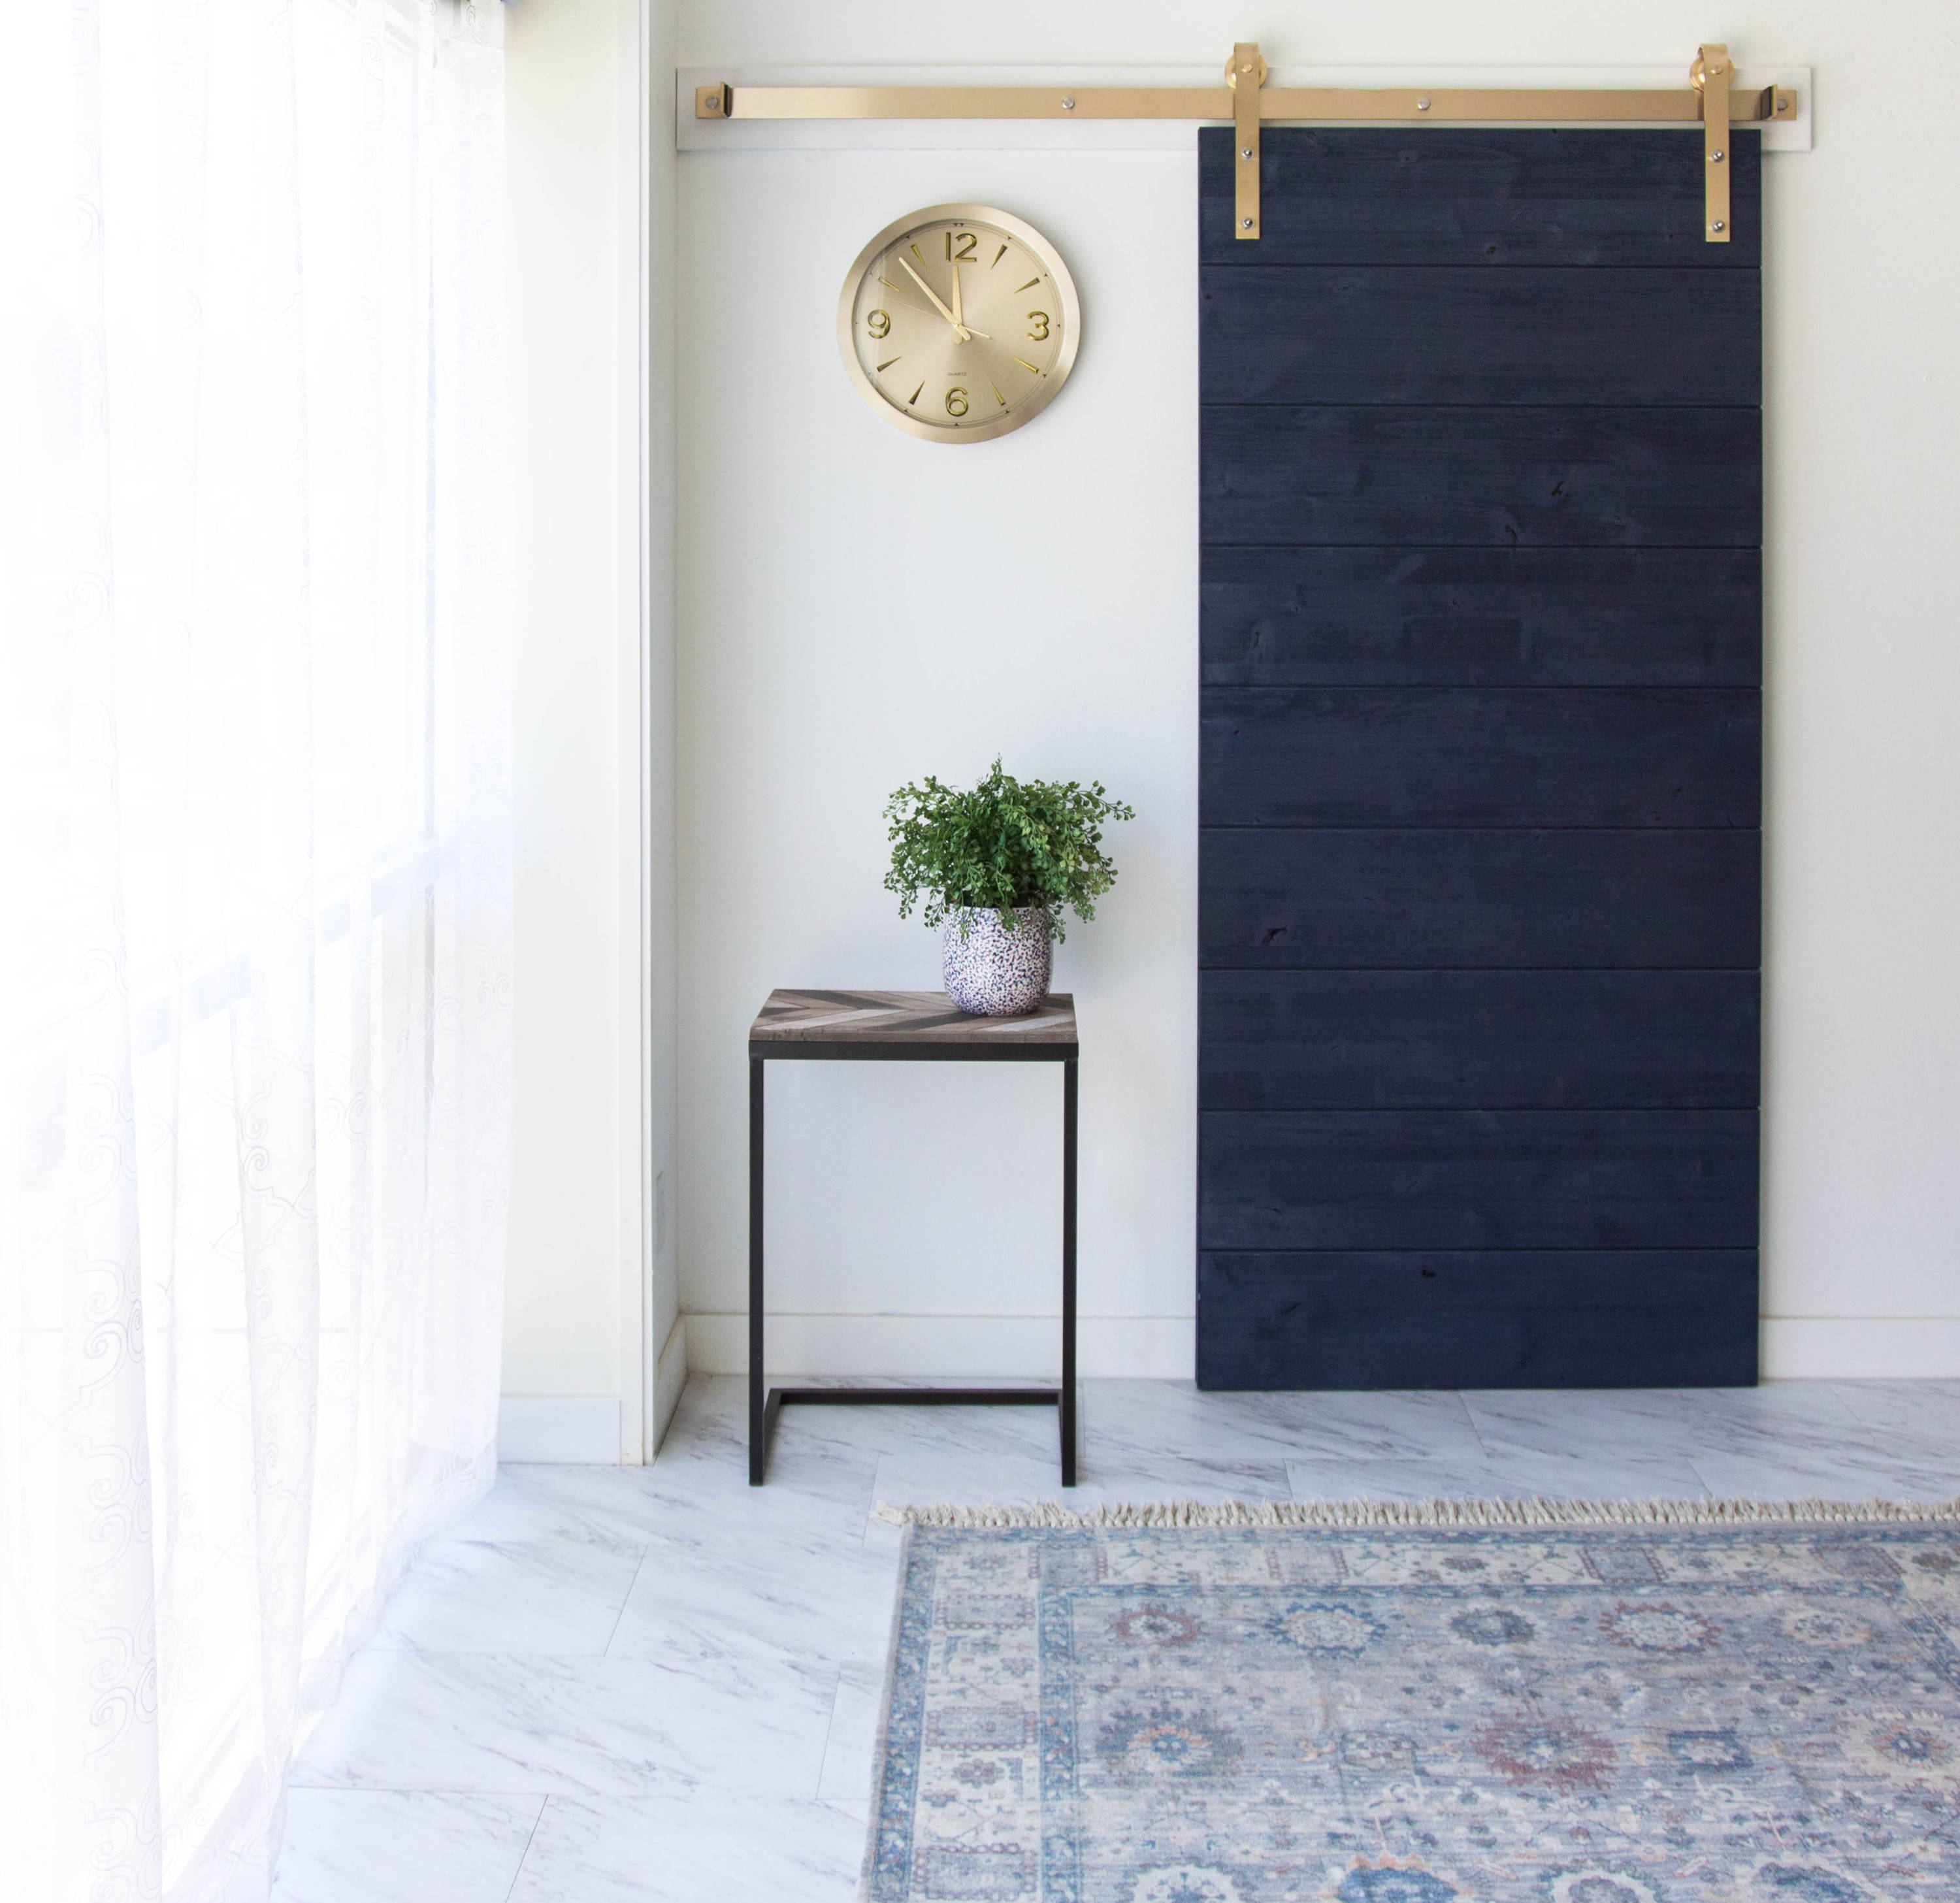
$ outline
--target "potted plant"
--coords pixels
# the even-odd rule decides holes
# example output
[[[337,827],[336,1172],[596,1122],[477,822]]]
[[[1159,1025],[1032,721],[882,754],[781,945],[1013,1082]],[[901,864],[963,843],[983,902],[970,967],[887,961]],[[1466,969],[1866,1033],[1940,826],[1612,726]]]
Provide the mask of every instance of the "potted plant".
[[[945,989],[959,1010],[976,1014],[1009,1017],[1032,1010],[1048,992],[1053,943],[1064,939],[1063,909],[1072,908],[1083,921],[1093,918],[1095,899],[1111,887],[1116,868],[1100,849],[1102,824],[1134,816],[1131,807],[1107,799],[1102,784],[1018,781],[1004,774],[999,759],[970,791],[947,786],[934,778],[898,789],[886,807],[893,858],[884,885],[899,896],[902,918],[924,896],[923,923],[941,928]]]

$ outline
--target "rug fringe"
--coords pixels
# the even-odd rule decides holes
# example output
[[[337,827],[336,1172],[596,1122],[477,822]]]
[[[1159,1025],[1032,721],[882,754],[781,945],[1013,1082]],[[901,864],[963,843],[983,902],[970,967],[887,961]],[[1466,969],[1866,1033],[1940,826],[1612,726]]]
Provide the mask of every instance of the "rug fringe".
[[[1436,1498],[1422,1501],[1363,1500],[1113,1503],[1080,1510],[1049,1500],[1025,1506],[878,1504],[875,1516],[886,1523],[910,1526],[982,1529],[1064,1529],[1640,1526],[1729,1525],[1794,1523],[1917,1523],[1960,1522],[1960,1498],[1938,1501],[1721,1499],[1585,1500],[1534,1496],[1495,1499]]]

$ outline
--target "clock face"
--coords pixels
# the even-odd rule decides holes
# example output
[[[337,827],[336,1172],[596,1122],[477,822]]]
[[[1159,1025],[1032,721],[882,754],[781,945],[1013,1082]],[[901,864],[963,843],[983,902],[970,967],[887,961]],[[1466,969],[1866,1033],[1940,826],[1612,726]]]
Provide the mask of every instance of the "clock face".
[[[1027,422],[1050,401],[1074,364],[1080,329],[1080,307],[1071,278],[1055,250],[1026,223],[993,208],[958,204],[929,208],[894,222],[867,245],[847,277],[838,307],[839,345],[854,383],[886,419],[911,434],[943,442],[976,442],[1000,436]]]

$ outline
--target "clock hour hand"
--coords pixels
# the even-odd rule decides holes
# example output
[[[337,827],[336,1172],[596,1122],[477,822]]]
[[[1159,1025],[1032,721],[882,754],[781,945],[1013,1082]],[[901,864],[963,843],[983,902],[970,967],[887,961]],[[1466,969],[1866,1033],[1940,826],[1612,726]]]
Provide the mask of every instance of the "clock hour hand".
[[[900,256],[899,260],[939,313],[953,326],[962,342],[969,341],[972,333],[960,323],[953,312],[938,297],[906,259]]]
[[[956,260],[953,265],[953,320],[963,340],[977,337],[991,341],[991,334],[969,326],[964,320],[960,272]]]
[[[963,341],[977,337],[991,341],[991,334],[973,328],[967,324],[964,317],[961,275],[956,259],[952,263],[953,301],[953,320]]]

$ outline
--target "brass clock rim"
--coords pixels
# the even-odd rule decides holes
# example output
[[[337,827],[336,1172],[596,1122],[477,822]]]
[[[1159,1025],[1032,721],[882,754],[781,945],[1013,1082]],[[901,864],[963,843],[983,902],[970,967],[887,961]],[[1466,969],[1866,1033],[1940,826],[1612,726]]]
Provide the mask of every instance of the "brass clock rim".
[[[1080,303],[1073,277],[1055,243],[1026,221],[996,207],[969,202],[931,205],[905,215],[886,225],[863,247],[847,275],[838,301],[837,326],[838,348],[850,380],[861,396],[889,424],[911,435],[933,442],[963,444],[994,441],[1031,421],[1047,407],[1070,374],[1077,355],[1081,329]],[[892,241],[921,225],[940,220],[959,220],[991,224],[1019,239],[1043,260],[1060,294],[1064,333],[1054,365],[1026,402],[1004,418],[972,428],[947,428],[907,415],[870,381],[857,355],[854,335],[854,302],[866,269]]]

